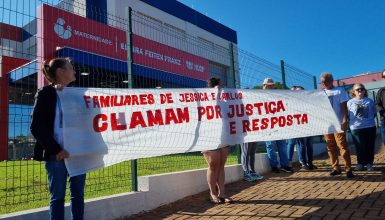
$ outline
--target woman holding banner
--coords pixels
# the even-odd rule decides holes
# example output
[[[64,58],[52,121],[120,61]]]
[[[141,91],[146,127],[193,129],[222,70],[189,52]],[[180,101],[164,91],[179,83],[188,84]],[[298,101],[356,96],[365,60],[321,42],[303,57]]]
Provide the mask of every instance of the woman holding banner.
[[[210,200],[213,204],[228,203],[232,202],[231,198],[225,196],[225,164],[227,159],[229,148],[228,146],[220,148],[214,150],[204,151],[203,154],[208,164],[207,175],[207,181],[209,186],[210,194]],[[209,88],[221,88],[220,79],[212,77],[207,82]]]
[[[50,82],[50,84],[38,90],[36,95],[32,113],[31,132],[37,141],[34,150],[34,159],[40,161],[45,161],[45,167],[47,172],[50,195],[50,215],[51,219],[64,219],[64,209],[66,186],[68,174],[64,161],[65,159],[70,157],[69,153],[64,149],[63,142],[63,117],[61,105],[57,93],[70,83],[76,80],[75,76],[75,72],[69,58],[56,58],[43,64],[42,70],[46,80]],[[69,178],[70,186],[70,195],[72,219],[83,219],[84,213],[84,191],[86,174],[83,174]]]

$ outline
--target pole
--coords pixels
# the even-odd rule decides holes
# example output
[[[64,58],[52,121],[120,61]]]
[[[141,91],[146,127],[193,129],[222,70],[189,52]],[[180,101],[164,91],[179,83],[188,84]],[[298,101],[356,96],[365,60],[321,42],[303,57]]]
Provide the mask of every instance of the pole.
[[[132,9],[133,8],[129,7],[126,9],[126,13],[127,25],[128,25],[126,34],[127,40],[128,49],[127,52],[127,65],[128,69],[127,76],[127,87],[131,89],[132,87],[133,89],[132,72],[133,67],[132,50]],[[132,191],[138,191],[138,186],[137,165],[137,160],[131,160],[131,167],[132,187]]]
[[[317,83],[316,76],[313,76],[314,89],[317,90]]]
[[[132,75],[133,64],[132,53],[132,8],[130,7],[128,7],[126,11],[126,13],[127,25],[128,25],[126,34],[127,40],[127,44],[128,48],[127,53],[127,62],[128,66],[127,79],[127,87],[129,88],[133,88]]]
[[[235,88],[239,88],[239,86],[237,82],[235,67],[234,52],[234,48],[233,43],[230,42],[229,46],[230,54],[229,52],[230,58],[230,66],[233,79],[233,87]],[[235,148],[237,156],[237,161],[239,165],[241,162],[241,150],[240,145],[235,145]]]
[[[234,48],[233,43],[230,43],[229,47],[230,53],[230,59],[231,71],[233,79],[233,87],[235,88],[239,88],[239,86],[237,80],[235,68],[234,50]]]

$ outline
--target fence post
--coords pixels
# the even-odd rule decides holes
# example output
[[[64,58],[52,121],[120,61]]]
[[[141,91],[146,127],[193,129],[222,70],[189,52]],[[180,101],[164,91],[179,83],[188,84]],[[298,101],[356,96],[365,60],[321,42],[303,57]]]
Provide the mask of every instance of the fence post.
[[[314,86],[313,84],[315,90],[317,90],[317,81],[316,76],[313,76],[313,82]],[[321,134],[319,137],[318,135],[320,142],[324,141],[322,140],[323,136]]]
[[[127,76],[127,87],[129,88],[133,88],[132,73],[133,66],[132,51],[132,10],[131,6],[126,8],[126,13],[127,25],[128,25],[126,34],[127,40],[128,49],[127,52],[127,69],[128,67]],[[131,160],[131,167],[132,187],[132,191],[138,191],[138,186],[137,165],[137,160]]]
[[[133,88],[132,75],[133,62],[132,57],[132,9],[131,7],[127,7],[126,13],[127,25],[128,25],[126,34],[128,50],[127,51],[127,62],[128,66],[127,79],[127,87],[129,88]]]
[[[230,54],[229,52],[230,58],[230,66],[233,79],[233,87],[238,89],[239,87],[238,83],[237,82],[235,67],[234,54],[234,48],[233,43],[230,42],[229,46]],[[240,145],[235,145],[236,152],[237,156],[237,161],[239,165],[241,162],[241,150]]]
[[[285,73],[284,60],[281,60],[280,63],[281,63],[281,67],[282,81],[283,87],[286,89],[287,88],[286,81]]]
[[[317,90],[317,83],[316,76],[313,76],[314,89]]]
[[[235,67],[234,52],[234,48],[233,43],[230,43],[229,49],[230,55],[230,66],[233,79],[233,87],[235,88],[239,88],[237,81]]]

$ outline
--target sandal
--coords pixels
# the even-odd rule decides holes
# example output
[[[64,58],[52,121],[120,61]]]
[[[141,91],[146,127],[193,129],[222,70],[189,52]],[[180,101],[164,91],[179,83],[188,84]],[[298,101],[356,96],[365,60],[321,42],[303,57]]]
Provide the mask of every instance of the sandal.
[[[234,202],[230,197],[219,197],[220,201],[226,204],[230,204]]]
[[[214,197],[210,195],[209,199],[211,203],[217,205],[221,203],[222,203],[222,202],[221,198],[215,197]]]

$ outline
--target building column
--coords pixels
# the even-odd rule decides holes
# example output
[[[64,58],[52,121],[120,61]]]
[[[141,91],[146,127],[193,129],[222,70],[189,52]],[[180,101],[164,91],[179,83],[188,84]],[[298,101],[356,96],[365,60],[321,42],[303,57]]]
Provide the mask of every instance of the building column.
[[[12,57],[0,56],[0,161],[7,160],[8,158],[8,117],[9,109],[8,100],[9,102],[8,95],[8,88],[9,86],[8,73],[12,70],[29,62],[29,60],[26,60]]]

